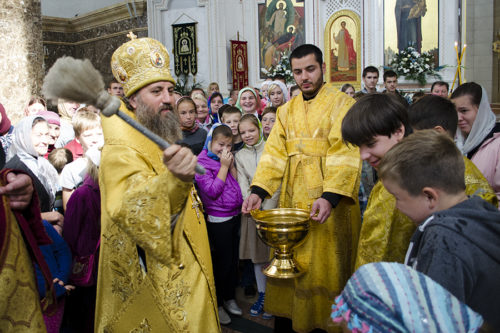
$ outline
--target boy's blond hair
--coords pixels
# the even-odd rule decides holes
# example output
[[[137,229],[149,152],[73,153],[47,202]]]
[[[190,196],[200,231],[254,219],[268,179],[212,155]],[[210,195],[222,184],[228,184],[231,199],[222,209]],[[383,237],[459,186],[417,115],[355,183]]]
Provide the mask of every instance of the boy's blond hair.
[[[82,107],[84,108],[79,109],[73,118],[72,123],[75,134],[75,137],[79,137],[84,131],[98,127],[102,127],[101,126],[100,116],[86,107]]]
[[[69,149],[63,148],[59,148],[52,150],[48,155],[48,161],[52,164],[59,174],[61,173],[65,165],[70,163],[73,161],[73,157],[72,153]]]
[[[413,196],[417,196],[422,193],[422,189],[425,187],[437,188],[449,194],[458,194],[465,191],[465,184],[464,177],[465,167],[463,158],[455,144],[448,135],[440,133],[432,129],[415,132],[391,148],[384,156],[380,163],[378,172],[379,176],[382,180],[388,180],[393,182]]]

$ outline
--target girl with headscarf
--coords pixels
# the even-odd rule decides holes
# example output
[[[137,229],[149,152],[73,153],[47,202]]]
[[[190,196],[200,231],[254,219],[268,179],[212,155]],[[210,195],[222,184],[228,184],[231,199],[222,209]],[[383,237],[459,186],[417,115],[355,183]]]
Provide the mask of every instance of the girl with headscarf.
[[[47,151],[49,143],[49,129],[47,121],[41,116],[29,116],[22,119],[16,126],[13,133],[14,137],[13,142],[8,155],[6,168],[17,169],[23,170],[30,175],[33,181],[34,187],[37,192],[43,219],[53,224],[58,232],[62,232],[63,217],[59,212],[53,211],[56,195],[60,188],[58,184],[58,174],[55,168],[43,157]]]
[[[286,86],[283,82],[279,81],[273,81],[269,84],[268,93],[268,98],[270,102],[270,106],[276,107],[276,108],[286,103],[288,99],[288,90]]]
[[[213,123],[221,122],[219,120],[220,118],[218,112],[220,108],[224,103],[223,102],[223,96],[218,92],[219,91],[215,92],[209,97],[208,102],[208,108],[209,108]]]
[[[230,127],[224,124],[218,123],[212,127],[207,137],[204,148],[198,157],[198,163],[207,169],[204,175],[195,174],[195,179],[199,189],[199,194],[207,216],[207,228],[210,247],[214,250],[212,257],[214,268],[214,274],[220,324],[228,324],[232,321],[225,310],[235,315],[241,315],[242,311],[235,301],[235,290],[237,278],[238,254],[238,247],[241,205],[243,201],[240,188],[236,179],[237,175],[231,150],[232,146],[233,135]]]
[[[235,106],[241,111],[243,115],[248,114],[252,114],[256,117],[260,119],[259,111],[261,104],[260,97],[253,88],[249,87],[245,87],[239,91],[238,98]]]
[[[241,119],[239,123],[239,131],[242,139],[245,145],[241,150],[236,153],[235,158],[236,167],[238,175],[237,179],[244,199],[251,195],[250,186],[264,148],[265,142],[261,123],[256,117],[250,114],[246,114]],[[256,302],[252,306],[250,310],[250,316],[258,316],[262,314],[264,319],[269,319],[273,316],[264,312],[264,307],[266,284],[266,278],[262,271],[264,267],[269,261],[270,248],[258,237],[255,222],[251,216],[247,215],[243,215],[241,219],[241,225],[239,255],[241,260],[250,259],[253,263],[259,296]],[[273,194],[272,198],[264,200],[262,209],[271,209],[277,207],[280,191]]]
[[[451,96],[451,100],[455,105],[458,115],[458,128],[456,142],[459,148],[478,168],[486,178],[500,201],[500,123],[496,123],[496,115],[492,112],[487,95],[486,90],[478,84],[473,82],[469,82],[461,85],[455,90]]]

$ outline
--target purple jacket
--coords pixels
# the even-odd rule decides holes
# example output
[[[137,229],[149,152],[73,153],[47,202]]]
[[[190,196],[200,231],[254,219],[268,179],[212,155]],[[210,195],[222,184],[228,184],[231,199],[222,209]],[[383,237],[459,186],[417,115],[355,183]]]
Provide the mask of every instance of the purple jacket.
[[[207,151],[205,148],[198,157],[198,163],[205,167],[207,172],[203,175],[195,174],[195,179],[199,189],[199,194],[203,203],[205,212],[209,215],[220,217],[229,217],[238,215],[241,211],[241,206],[243,201],[241,191],[238,183],[229,171],[225,182],[218,178],[217,175],[221,166],[220,162],[212,159],[207,156]]]
[[[99,185],[92,180],[89,176],[86,176],[82,186],[75,190],[68,201],[64,221],[63,236],[70,248],[74,256],[88,256],[95,252],[100,235],[101,226],[100,221],[101,210]]]

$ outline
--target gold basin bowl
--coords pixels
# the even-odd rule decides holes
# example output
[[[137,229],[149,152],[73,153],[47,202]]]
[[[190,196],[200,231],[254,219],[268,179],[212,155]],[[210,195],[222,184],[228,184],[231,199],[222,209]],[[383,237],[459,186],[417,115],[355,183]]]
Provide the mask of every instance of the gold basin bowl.
[[[280,208],[262,211],[258,210],[250,212],[256,222],[257,232],[262,241],[274,249],[274,257],[268,267],[263,270],[264,274],[270,277],[286,279],[298,277],[306,271],[293,259],[293,249],[303,243],[308,234],[310,222],[310,214],[307,210],[292,208]]]

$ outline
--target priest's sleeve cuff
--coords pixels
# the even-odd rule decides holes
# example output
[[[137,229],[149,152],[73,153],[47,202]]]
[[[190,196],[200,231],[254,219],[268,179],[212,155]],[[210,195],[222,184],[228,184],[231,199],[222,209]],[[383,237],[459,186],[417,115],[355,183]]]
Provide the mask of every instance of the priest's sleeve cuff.
[[[339,194],[330,192],[324,192],[321,197],[322,198],[326,200],[331,204],[332,208],[336,208],[336,207],[343,196]]]
[[[262,201],[269,195],[265,190],[260,187],[253,185],[255,186],[251,186],[251,192],[252,194],[256,194],[260,197]]]

